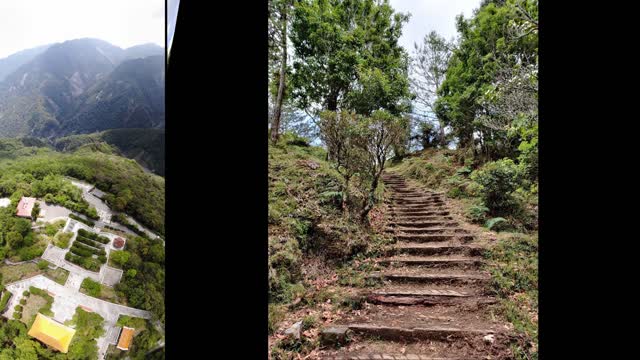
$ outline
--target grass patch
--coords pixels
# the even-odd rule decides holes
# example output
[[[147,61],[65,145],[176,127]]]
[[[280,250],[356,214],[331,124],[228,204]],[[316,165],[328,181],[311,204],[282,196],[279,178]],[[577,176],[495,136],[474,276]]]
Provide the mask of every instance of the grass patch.
[[[61,232],[57,234],[56,234],[53,241],[54,245],[60,248],[65,249],[69,247],[70,239],[75,235],[71,232]]]
[[[516,352],[526,354],[521,358],[537,358],[538,326],[538,241],[537,234],[528,235],[517,233],[500,233],[498,237],[498,244],[487,251],[488,268],[492,276],[492,288],[500,299],[499,311],[509,322],[513,324],[516,331],[525,337],[527,344],[519,345]]]
[[[21,280],[33,276],[38,275],[41,271],[36,264],[32,263],[23,263],[25,264],[13,265],[0,265],[0,272],[2,275],[3,280],[6,284]]]
[[[67,221],[63,220],[58,220],[52,223],[46,223],[44,226],[44,233],[49,236],[55,236],[57,232],[63,228]]]
[[[43,290],[32,286],[29,289],[29,293],[27,300],[27,304],[31,298],[36,297],[40,297],[45,300],[45,304],[39,307],[36,313],[39,312],[47,316],[53,317],[54,313],[50,310],[54,300],[53,297]],[[31,325],[31,322],[26,324]],[[26,320],[32,320],[31,318]]]
[[[55,269],[46,268],[44,271],[44,275],[54,281],[62,285],[64,285],[66,282],[69,275],[69,271],[64,269],[60,267],[59,267]]]
[[[285,313],[285,306],[272,303],[268,305],[268,333],[270,334],[274,333],[277,328],[278,324],[284,319]]]
[[[30,295],[27,299],[26,303],[23,308],[21,321],[29,327],[31,326],[37,314],[41,308],[45,307],[48,303],[46,299],[38,295]]]

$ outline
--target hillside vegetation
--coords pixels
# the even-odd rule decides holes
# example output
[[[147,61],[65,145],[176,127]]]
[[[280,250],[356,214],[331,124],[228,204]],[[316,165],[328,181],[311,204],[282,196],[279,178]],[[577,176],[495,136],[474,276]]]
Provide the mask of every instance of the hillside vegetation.
[[[83,147],[72,153],[59,153],[47,147],[36,139],[0,139],[0,196],[8,196],[14,198],[21,196],[44,196],[51,192],[53,197],[64,186],[68,188],[71,184],[55,176],[69,176],[94,184],[99,189],[108,193],[105,199],[115,211],[124,211],[154,231],[164,235],[165,199],[165,183],[162,177],[147,173],[133,160]],[[71,195],[67,194],[61,200],[65,205]],[[39,186],[42,181],[48,186]]]
[[[77,150],[82,147],[90,147],[95,150],[104,151],[108,152],[112,151],[137,161],[144,167],[162,176],[164,175],[165,157],[165,129],[113,129],[91,134],[73,135],[53,140],[54,147],[59,151],[66,152],[72,152]],[[104,146],[105,143],[116,148],[114,149],[109,149]]]
[[[292,351],[306,353],[316,348],[318,332],[323,321],[338,316],[345,307],[359,306],[361,300],[353,297],[353,289],[367,285],[364,275],[375,268],[371,261],[363,260],[379,252],[388,239],[378,234],[379,209],[375,207],[369,215],[371,227],[361,222],[358,213],[351,214],[343,208],[342,195],[344,181],[332,165],[326,161],[326,151],[319,147],[309,146],[306,141],[285,133],[278,144],[269,146],[269,237],[268,241],[269,263],[269,332],[272,336],[276,330],[287,326],[305,316],[306,330],[310,331],[309,341],[304,344],[304,348]],[[289,358],[293,354],[284,343],[272,349],[273,358]],[[348,206],[355,207],[362,201],[363,196],[353,185]]]

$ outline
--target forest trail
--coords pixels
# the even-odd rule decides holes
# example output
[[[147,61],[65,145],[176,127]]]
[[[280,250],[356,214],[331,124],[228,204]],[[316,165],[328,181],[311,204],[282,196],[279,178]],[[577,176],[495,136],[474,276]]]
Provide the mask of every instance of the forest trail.
[[[389,220],[386,231],[393,234],[397,241],[388,255],[378,261],[385,269],[372,275],[383,284],[368,293],[368,304],[363,309],[344,319],[332,329],[323,331],[349,331],[352,335],[349,344],[337,350],[325,352],[323,359],[501,359],[513,358],[510,351],[511,327],[492,316],[489,306],[497,301],[488,288],[490,276],[482,270],[482,247],[471,233],[454,220],[449,211],[443,194],[413,186],[397,175],[387,173],[382,176],[387,192]]]

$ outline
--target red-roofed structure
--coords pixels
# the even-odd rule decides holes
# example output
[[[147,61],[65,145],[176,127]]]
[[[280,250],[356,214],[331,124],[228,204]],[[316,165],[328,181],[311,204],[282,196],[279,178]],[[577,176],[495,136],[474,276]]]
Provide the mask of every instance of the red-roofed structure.
[[[17,207],[17,212],[16,214],[18,217],[31,218],[31,214],[35,204],[36,199],[35,198],[27,197],[22,197]]]
[[[123,238],[119,237],[118,237],[114,239],[113,244],[114,248],[119,249],[123,248],[125,243],[125,241]]]

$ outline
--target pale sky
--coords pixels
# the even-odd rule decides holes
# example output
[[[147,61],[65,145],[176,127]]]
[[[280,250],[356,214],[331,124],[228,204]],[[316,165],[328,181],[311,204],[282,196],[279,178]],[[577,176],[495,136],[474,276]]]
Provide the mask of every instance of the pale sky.
[[[411,15],[409,22],[403,26],[403,33],[399,43],[411,54],[413,50],[413,46],[414,42],[421,43],[424,36],[432,30],[436,31],[448,40],[457,36],[455,24],[455,17],[459,14],[463,13],[465,18],[471,17],[473,10],[480,6],[480,0],[390,0],[390,4],[396,11],[405,13],[409,12]]]
[[[46,44],[87,37],[102,39],[122,48],[126,48],[135,45],[152,42],[164,47],[165,39],[165,0],[0,0],[0,59],[19,51]]]

